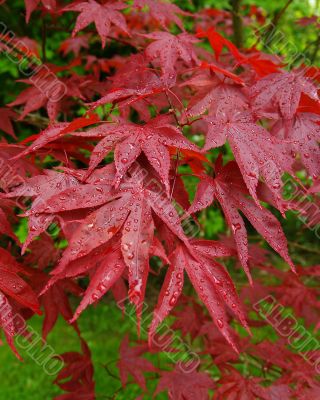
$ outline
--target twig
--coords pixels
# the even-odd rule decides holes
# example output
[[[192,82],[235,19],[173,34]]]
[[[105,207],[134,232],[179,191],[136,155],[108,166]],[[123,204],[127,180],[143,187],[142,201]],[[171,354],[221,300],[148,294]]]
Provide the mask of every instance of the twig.
[[[317,40],[315,42],[315,47],[314,51],[311,56],[311,60],[310,60],[313,64],[316,61],[317,55],[320,48],[320,35],[319,35]]]
[[[288,0],[284,7],[278,12],[276,12],[272,21],[271,20],[271,24],[275,27],[277,26],[280,20],[286,11],[287,9],[293,1],[294,0]]]
[[[117,380],[119,380],[121,379],[110,371],[109,366],[111,364],[118,361],[117,359],[111,361],[106,364],[101,364],[104,369],[105,369],[108,374],[108,375]]]
[[[177,151],[175,167],[174,179],[173,180],[170,196],[170,201],[172,200],[173,194],[174,191],[177,178],[179,163],[180,159],[179,161],[179,151]]]
[[[25,122],[38,127],[41,129],[43,129],[47,128],[50,123],[50,121],[49,119],[36,114],[29,114],[25,116],[23,120],[19,121],[18,119],[18,122]],[[15,108],[15,112],[21,115],[23,113]]]
[[[298,243],[292,242],[288,242],[289,246],[294,247],[298,249],[300,249],[310,253],[314,253],[315,254],[320,255],[320,251],[315,249],[312,249]]]
[[[317,40],[314,40],[308,43],[304,49],[298,56],[295,60],[295,62],[301,58],[305,59],[305,55],[309,49],[311,47],[316,44],[317,44],[319,39],[315,39]],[[311,59],[310,60],[311,62]]]
[[[45,19],[43,19],[42,28],[42,58],[41,58],[43,63],[45,64],[47,60],[46,53],[46,46],[47,30],[46,23]]]
[[[170,197],[170,202],[172,199],[175,187],[178,171],[179,163],[180,159],[178,158],[180,157],[179,150],[177,151],[175,167],[174,177],[171,190]],[[181,129],[180,121],[179,120],[176,114],[176,112],[174,108],[170,98],[166,90],[165,93],[165,94],[170,107],[170,110],[172,110],[176,123],[180,128]]]
[[[293,1],[294,0],[287,0],[286,4],[283,7],[280,11],[276,12],[267,29],[265,37],[263,41],[264,41],[264,47],[266,47],[270,44],[272,40],[272,36],[276,28],[280,21],[280,20],[290,5]]]
[[[137,46],[132,43],[124,38],[120,38],[118,37],[116,38],[112,36],[108,35],[107,38],[114,41],[121,43],[124,45],[132,47],[138,50],[142,50],[142,48],[141,46]],[[62,26],[56,25],[48,25],[48,27],[47,28],[51,30],[64,32],[67,33],[72,33],[73,30]],[[96,35],[97,35],[97,31],[93,29],[86,29],[86,32],[89,33]]]

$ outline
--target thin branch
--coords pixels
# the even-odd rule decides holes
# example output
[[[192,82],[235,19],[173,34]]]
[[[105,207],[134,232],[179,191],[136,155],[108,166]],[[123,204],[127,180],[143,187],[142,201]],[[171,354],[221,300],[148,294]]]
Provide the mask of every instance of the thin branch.
[[[179,149],[177,152],[175,166],[174,178],[173,180],[170,196],[170,201],[172,201],[173,193],[174,191],[177,178],[179,163],[180,159],[179,158]]]
[[[123,38],[116,38],[112,36],[108,35],[107,38],[110,40],[112,40],[122,44],[128,46],[132,47],[138,50],[142,50],[142,48],[141,46],[137,46],[132,43],[129,41]],[[47,29],[57,31],[59,31],[71,34],[73,30],[71,29],[66,28],[62,26],[56,25],[49,25],[48,24]],[[97,36],[98,39],[97,31],[93,29],[86,29],[87,34],[88,33],[91,33]]]
[[[116,375],[111,372],[109,368],[109,364],[113,363],[111,362],[107,364],[101,364],[104,369],[105,369],[109,376],[117,380],[120,380],[120,378]]]
[[[273,36],[274,32],[276,29],[281,19],[287,10],[290,5],[293,1],[294,0],[287,0],[286,4],[283,7],[280,11],[276,12],[268,27],[264,36],[264,47],[266,47],[271,43]]]
[[[172,199],[174,191],[177,178],[178,170],[180,159],[180,154],[179,149],[177,152],[175,166],[174,178],[173,181],[170,196],[170,201],[172,201]],[[174,108],[170,98],[166,90],[165,93],[165,94],[170,107],[171,113],[172,111],[177,125],[181,128],[180,122],[176,114],[175,108]]]
[[[45,19],[43,19],[42,28],[42,62],[45,64],[47,60],[46,51],[46,46],[47,30],[46,23]]]
[[[289,240],[288,245],[295,248],[300,249],[307,252],[312,253],[319,255],[320,255],[320,251],[319,250],[310,248],[295,242],[290,242]]]
[[[299,58],[304,58],[305,55],[310,48],[311,47],[316,44],[317,44],[318,40],[317,38],[316,40],[314,40],[308,43],[301,54],[300,53]]]
[[[28,123],[37,127],[41,129],[43,129],[47,128],[50,123],[50,120],[47,118],[43,117],[38,114],[31,114],[33,113],[26,115],[23,120],[20,121],[20,120],[17,122],[23,122]],[[15,112],[21,115],[22,113],[22,111],[15,109]]]
[[[280,11],[275,13],[273,20],[272,19],[271,24],[275,27],[277,26],[280,20],[290,5],[293,1],[294,0],[288,0],[286,4],[284,6]]]
[[[310,60],[313,64],[316,60],[317,56],[320,49],[320,36],[319,34],[318,38],[315,43],[315,47],[314,51],[311,56],[311,60]]]

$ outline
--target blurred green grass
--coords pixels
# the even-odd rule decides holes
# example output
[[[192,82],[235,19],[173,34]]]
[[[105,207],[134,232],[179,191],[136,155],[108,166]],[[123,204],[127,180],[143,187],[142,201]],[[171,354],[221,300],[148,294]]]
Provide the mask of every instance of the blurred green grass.
[[[128,384],[127,388],[123,390],[119,379],[110,376],[104,366],[108,363],[108,369],[117,377],[116,361],[119,356],[119,346],[126,333],[130,332],[133,338],[136,338],[135,323],[127,317],[123,317],[121,312],[114,302],[109,303],[101,303],[96,307],[91,307],[78,319],[83,338],[86,340],[91,350],[95,373],[97,400],[115,398],[121,400],[129,400],[134,399],[141,394],[141,390],[135,385]],[[0,379],[1,383],[0,394],[0,400],[51,400],[56,396],[62,393],[53,383],[55,376],[48,376],[42,367],[36,363],[26,351],[17,348],[25,361],[19,362],[5,342],[0,348]],[[70,351],[80,351],[79,339],[74,331],[63,319],[59,319],[57,324],[48,337],[47,344],[51,346],[57,354]],[[42,318],[37,316],[29,320],[27,324],[36,332],[41,334]],[[159,395],[158,399],[166,399],[166,395]],[[154,387],[153,380],[147,384]]]

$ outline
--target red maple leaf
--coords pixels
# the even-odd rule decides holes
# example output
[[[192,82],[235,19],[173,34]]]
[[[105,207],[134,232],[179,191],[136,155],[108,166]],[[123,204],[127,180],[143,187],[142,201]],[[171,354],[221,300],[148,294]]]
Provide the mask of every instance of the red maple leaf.
[[[207,127],[206,143],[204,147],[204,151],[221,146],[228,140],[242,175],[251,195],[257,203],[258,201],[256,192],[260,176],[263,177],[267,185],[273,194],[279,210],[283,212],[283,206],[281,196],[282,182],[281,177],[285,170],[291,172],[292,157],[290,157],[286,148],[285,144],[280,142],[276,143],[266,129],[256,123],[251,115],[246,112],[230,113],[226,114],[221,111],[214,116],[204,117]]]
[[[319,101],[318,90],[311,80],[303,76],[299,72],[282,72],[271,74],[259,80],[255,85],[251,87],[250,92],[253,99],[253,106],[256,112],[263,116],[268,116],[277,111],[283,118],[288,119],[292,118],[296,112],[300,102],[301,94],[303,93],[313,99]]]
[[[192,16],[192,14],[185,11],[179,8],[176,4],[168,3],[164,1],[158,0],[135,0],[134,5],[137,9],[141,10],[147,7],[149,15],[155,20],[158,21],[163,28],[167,29],[171,23],[176,24],[180,29],[184,31],[183,23],[176,14],[184,16]]]
[[[137,179],[138,174],[127,180],[116,190],[112,188],[111,184],[114,180],[114,166],[112,165],[101,169],[91,175],[89,182],[78,187],[71,185],[70,189],[63,190],[66,186],[62,186],[60,192],[41,202],[35,204],[28,213],[39,220],[53,219],[56,214],[69,212],[83,209],[96,210],[90,212],[87,217],[83,219],[74,232],[69,246],[64,253],[58,268],[64,268],[71,262],[85,256],[98,247],[109,242],[114,237],[118,231],[122,231],[121,244],[122,256],[129,270],[129,294],[132,301],[139,307],[144,297],[145,288],[149,270],[149,250],[153,240],[154,228],[151,210],[157,214],[160,218],[182,241],[186,240],[183,230],[179,222],[179,217],[175,209],[163,192],[159,192],[160,186],[153,181],[145,186],[142,181]],[[111,270],[111,274],[115,273],[119,278],[118,272]],[[62,205],[61,198],[65,199]],[[39,229],[43,229],[42,224]]]
[[[81,12],[77,19],[72,35],[73,37],[81,30],[93,22],[95,23],[97,30],[102,42],[102,46],[105,47],[106,41],[109,35],[111,26],[113,24],[128,35],[129,34],[124,16],[119,11],[127,7],[127,5],[121,2],[115,2],[108,4],[100,4],[93,0],[89,0],[86,2],[76,2],[69,5],[64,8],[63,11],[72,11]]]
[[[78,183],[74,177],[66,174],[62,174],[48,169],[45,174],[26,179],[25,182],[6,195],[9,198],[22,197],[20,196],[27,197],[36,198],[34,203],[35,208],[39,207],[44,202],[55,194],[66,188],[76,186]],[[28,236],[22,248],[22,252],[23,254],[33,239],[38,236],[47,229],[54,219],[53,215],[41,215],[31,209],[28,213],[30,216],[28,220],[28,225],[29,229]]]
[[[24,109],[19,118],[20,121],[25,118],[28,114],[41,108],[46,107],[48,115],[51,120],[55,120],[61,107],[61,102],[67,91],[66,85],[56,77],[49,73],[45,77],[40,72],[40,75],[32,79],[34,80],[26,79],[20,81],[33,85],[21,92],[15,100],[7,105],[10,107],[24,105]]]
[[[213,28],[212,27],[205,31],[206,32],[200,30],[197,34],[197,37],[202,38],[206,37],[209,41],[211,46],[215,53],[216,59],[217,60],[219,60],[222,51],[224,47],[227,47],[228,49],[237,60],[241,60],[243,58],[242,57],[239,51],[233,43],[228,40],[219,33]]]
[[[167,32],[154,32],[149,34],[145,34],[144,36],[149,39],[154,40],[154,42],[148,45],[145,51],[148,58],[152,61],[158,58],[163,75],[170,78],[170,75],[175,75],[176,71],[175,66],[178,60],[182,60],[186,66],[190,67],[199,63],[199,61],[192,45],[198,41],[193,36],[186,33],[182,33],[178,35],[173,35]]]
[[[18,115],[14,111],[7,108],[0,108],[0,117],[1,115],[0,122],[0,129],[14,138],[16,137],[14,131],[11,119],[16,119]]]
[[[175,76],[169,77],[162,79],[157,71],[150,68],[146,55],[142,54],[131,55],[125,64],[118,68],[114,76],[110,77],[111,86],[108,88],[108,92],[103,94],[102,98],[90,104],[91,107],[95,107],[109,103],[118,104],[120,112],[126,111],[130,106],[136,109],[141,116],[142,120],[147,121],[150,119],[150,112],[149,107],[151,100],[159,111],[168,103],[164,99],[164,92],[169,91],[170,87],[175,84]]]
[[[248,102],[249,102],[240,85],[230,84],[227,83],[223,80],[219,79],[215,73],[213,75],[211,68],[202,68],[197,71],[196,75],[183,83],[182,86],[189,86],[197,92],[195,94],[190,100],[187,111],[187,116],[193,117],[202,114],[207,110],[209,111],[209,115],[214,114],[221,110],[225,113],[239,111],[245,111],[248,107]]]
[[[0,233],[3,234],[7,235],[11,237],[15,238],[11,227],[10,224],[7,219],[5,214],[1,208],[0,211]]]
[[[18,334],[26,334],[26,327],[22,317],[22,315],[18,315],[19,307],[23,308],[27,308],[36,313],[41,314],[36,294],[25,280],[20,275],[28,275],[23,265],[17,263],[13,256],[4,249],[0,248],[0,302],[1,306],[0,311],[0,326],[4,331],[8,344],[19,359],[21,358],[16,349],[13,338]]]
[[[80,134],[84,137],[103,137],[93,151],[90,160],[88,174],[98,165],[111,150],[115,149],[115,164],[117,172],[115,178],[115,183],[118,184],[131,165],[143,151],[152,166],[158,173],[169,193],[169,186],[170,154],[168,147],[197,151],[197,147],[183,136],[180,130],[170,123],[171,116],[167,115],[162,115],[143,125],[118,123],[114,124],[107,123]]]
[[[140,356],[146,351],[145,346],[137,346],[135,347],[129,346],[129,337],[125,336],[121,343],[120,350],[120,359],[117,364],[120,374],[121,382],[124,387],[127,383],[129,373],[133,377],[135,382],[143,389],[146,389],[146,386],[144,374],[146,372],[156,372],[157,370],[151,362]]]
[[[77,286],[74,282],[70,281],[64,281],[62,280],[57,283],[48,289],[40,298],[40,302],[44,309],[45,317],[43,322],[42,333],[42,337],[45,342],[47,336],[53,329],[57,321],[59,314],[63,317],[65,321],[70,322],[73,316],[73,312],[70,303],[69,304],[68,292],[78,296],[82,294],[81,288]],[[76,332],[80,335],[80,332],[76,322],[71,322]],[[43,285],[46,281],[48,278],[45,280],[43,280]]]
[[[243,400],[241,399],[254,400],[258,399],[261,400],[271,400],[276,397],[272,397],[270,392],[272,389],[263,387],[260,383],[262,379],[253,377],[249,378],[243,377],[235,368],[229,367],[223,377],[217,382],[222,385],[217,390],[214,395],[213,399],[216,400],[224,399],[227,400]],[[284,398],[290,399],[289,398],[291,392],[290,387],[286,386],[284,391],[281,393],[288,395]],[[279,394],[282,392],[278,389],[277,393]],[[274,391],[275,395],[276,393],[275,389]]]
[[[64,57],[65,56],[70,53],[73,52],[74,56],[78,57],[81,51],[81,49],[88,49],[89,47],[89,42],[90,36],[88,35],[81,35],[81,36],[69,38],[62,42],[60,46],[59,51],[63,53]]]
[[[216,198],[221,206],[228,224],[231,228],[235,239],[241,263],[250,279],[250,272],[248,268],[248,242],[245,224],[238,210],[240,210],[257,230],[266,240],[286,261],[294,270],[294,266],[288,254],[286,239],[279,222],[276,218],[270,211],[263,207],[258,205],[248,197],[249,193],[246,187],[245,183],[235,162],[230,162],[225,167],[219,166],[219,159],[216,165],[216,179],[206,176],[200,181],[194,201],[189,210],[189,212],[193,213],[209,206]]]
[[[57,396],[54,400],[71,400],[75,399],[88,400],[95,400],[95,383],[93,378],[94,370],[92,363],[90,350],[86,342],[81,338],[81,344],[82,352],[69,352],[59,355],[59,357],[64,363],[63,369],[58,374],[54,382],[55,384],[68,393]]]
[[[167,391],[170,400],[191,400],[195,399],[202,400],[209,400],[208,390],[216,387],[215,383],[207,373],[199,372],[194,369],[192,371],[188,370],[187,366],[182,363],[177,363],[172,371],[165,371],[161,372],[161,376],[155,394],[156,395],[161,392]]]
[[[24,149],[22,146],[13,144],[9,145],[6,143],[0,143],[0,166],[1,170],[0,187],[4,192],[8,192],[12,188],[13,188],[22,184],[27,176],[32,176],[38,174],[39,172],[38,168],[31,162],[25,159],[11,160],[20,153]]]
[[[26,22],[29,22],[31,14],[34,12],[39,5],[40,1],[41,1],[42,4],[45,10],[52,12],[56,7],[56,0],[29,0],[25,0],[26,12]]]
[[[230,251],[220,244],[212,241],[198,240],[192,240],[188,248],[184,245],[178,246],[169,258],[171,264],[168,270],[160,293],[158,302],[149,331],[149,341],[155,333],[157,327],[170,312],[177,302],[182,292],[184,277],[184,271],[186,271],[193,286],[201,299],[206,306],[213,320],[221,332],[232,346],[236,349],[235,344],[228,326],[226,312],[223,303],[225,303],[239,319],[243,325],[247,327],[247,324],[239,302],[235,288],[229,275],[223,266],[215,261],[214,258],[230,255]]]
[[[311,176],[315,179],[320,176],[320,155],[319,151],[320,131],[320,116],[310,113],[297,113],[289,123],[283,120],[278,121],[273,127],[271,133],[277,137],[277,138],[285,140],[294,159],[298,153],[300,156],[300,160],[306,168]]]

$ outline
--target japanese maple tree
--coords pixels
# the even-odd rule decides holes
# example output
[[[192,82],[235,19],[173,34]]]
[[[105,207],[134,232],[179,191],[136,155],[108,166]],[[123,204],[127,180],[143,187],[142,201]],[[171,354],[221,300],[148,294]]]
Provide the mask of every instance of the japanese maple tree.
[[[310,359],[289,350],[283,335],[274,342],[257,336],[257,329],[267,326],[267,321],[253,316],[253,305],[271,293],[282,304],[293,309],[297,318],[304,318],[305,326],[319,328],[319,293],[316,284],[320,275],[319,266],[306,267],[291,253],[283,226],[288,215],[298,220],[305,218],[307,228],[316,227],[320,219],[310,208],[319,206],[320,68],[292,64],[255,46],[247,47],[231,38],[239,33],[237,1],[231,1],[231,11],[210,9],[196,10],[190,5],[184,9],[163,0],[106,1],[25,0],[25,23],[41,17],[44,21],[41,43],[11,35],[9,29],[1,34],[2,57],[14,58],[17,65],[24,65],[17,80],[20,93],[0,108],[0,129],[3,133],[0,145],[0,236],[0,325],[7,342],[17,357],[22,358],[14,342],[16,335],[28,335],[27,321],[34,313],[43,314],[43,341],[54,327],[60,314],[79,336],[81,351],[62,354],[64,365],[54,382],[65,392],[56,399],[95,399],[94,365],[89,346],[81,335],[77,320],[97,302],[114,298],[125,314],[129,303],[136,312],[137,338],[131,342],[128,335],[123,336],[116,365],[119,371],[119,383],[124,387],[136,384],[143,399],[165,395],[172,400],[319,399],[320,391],[317,369],[310,366]],[[163,323],[168,324],[198,356],[199,361],[191,366],[184,360],[158,365],[151,356],[167,352],[173,356],[180,350],[163,345],[167,336],[158,332]],[[252,29],[253,18],[264,24],[263,10],[243,7],[245,28]],[[67,33],[57,46],[60,55],[51,59],[46,39],[56,31]],[[223,224],[223,236],[206,235],[205,224],[216,224],[208,216],[211,211]],[[27,236],[22,240],[18,234],[21,218],[27,221]],[[144,304],[152,305],[152,315],[146,325]],[[288,179],[293,187],[302,189],[293,199],[287,186]],[[2,1],[1,6],[11,10],[10,2]],[[23,328],[17,321],[17,314],[23,319]],[[318,24],[317,18],[303,23]]]

